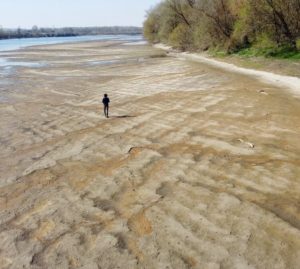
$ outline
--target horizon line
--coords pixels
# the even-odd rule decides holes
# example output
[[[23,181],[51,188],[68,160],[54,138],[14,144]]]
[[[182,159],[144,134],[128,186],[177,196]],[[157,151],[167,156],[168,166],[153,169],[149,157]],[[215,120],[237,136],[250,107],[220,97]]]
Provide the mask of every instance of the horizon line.
[[[6,30],[5,29],[9,30],[22,29],[28,30],[32,30],[32,28],[36,26],[39,28],[37,29],[46,28],[54,29],[67,28],[100,28],[111,27],[109,28],[118,27],[130,27],[139,28],[143,28],[143,26],[127,25],[112,25],[94,26],[42,26],[34,25],[30,27],[24,27],[20,26],[16,27],[4,27],[0,25],[0,29]]]

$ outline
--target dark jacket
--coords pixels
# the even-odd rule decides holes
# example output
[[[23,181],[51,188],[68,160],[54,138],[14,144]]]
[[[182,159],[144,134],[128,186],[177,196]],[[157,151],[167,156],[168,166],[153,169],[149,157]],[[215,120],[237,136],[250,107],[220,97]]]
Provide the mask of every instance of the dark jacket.
[[[106,106],[108,106],[110,101],[108,97],[104,97],[102,101],[102,103]]]

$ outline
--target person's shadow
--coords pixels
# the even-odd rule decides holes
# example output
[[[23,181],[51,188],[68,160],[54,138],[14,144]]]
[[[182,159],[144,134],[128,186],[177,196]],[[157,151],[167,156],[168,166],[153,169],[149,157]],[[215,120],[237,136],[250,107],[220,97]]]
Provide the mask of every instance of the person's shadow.
[[[129,118],[136,117],[138,116],[130,115],[120,115],[116,116],[110,116],[110,118],[121,118],[119,119],[125,118]]]

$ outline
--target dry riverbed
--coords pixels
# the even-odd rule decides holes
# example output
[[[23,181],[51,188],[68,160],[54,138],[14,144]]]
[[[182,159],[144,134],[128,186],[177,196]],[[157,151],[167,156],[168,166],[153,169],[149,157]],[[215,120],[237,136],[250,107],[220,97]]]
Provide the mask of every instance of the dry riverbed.
[[[169,56],[162,50],[145,45],[130,46],[117,42],[87,42],[83,43],[34,47],[4,55],[14,61],[27,63],[12,69],[1,68],[0,130],[0,268],[18,269],[25,268],[42,269],[74,268],[97,269],[120,268],[171,269],[192,268],[207,269],[300,268],[300,99],[282,86],[265,83],[245,74],[239,74],[202,63]],[[111,116],[108,120],[103,117],[101,98],[106,91],[111,99]]]

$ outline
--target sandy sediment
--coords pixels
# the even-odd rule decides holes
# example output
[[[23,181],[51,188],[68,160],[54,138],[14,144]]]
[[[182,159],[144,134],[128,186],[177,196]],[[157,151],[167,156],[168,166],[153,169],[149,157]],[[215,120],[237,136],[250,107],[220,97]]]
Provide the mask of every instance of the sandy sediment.
[[[167,56],[165,52],[146,45],[130,46],[117,42],[86,42],[88,43],[55,45],[29,48],[5,56],[28,62],[42,62],[43,66],[23,66],[10,70],[1,70],[0,197],[0,268],[84,268],[88,269],[99,268],[199,268],[204,269],[231,268],[278,268],[298,269],[300,262],[300,140],[300,102],[280,84],[275,86],[249,76],[202,63]],[[106,91],[111,99],[111,116],[108,120],[103,117],[101,98]]]
[[[248,75],[265,82],[287,89],[291,91],[298,97],[300,96],[300,77],[296,76],[291,76],[264,71],[260,70],[256,70],[249,68],[247,68],[230,63],[214,59],[200,54],[184,52],[184,53],[174,51],[172,48],[163,44],[158,44],[154,47],[168,51],[170,56],[178,57],[178,58],[190,60],[210,65],[229,71],[240,74]],[[294,66],[294,70],[298,70],[298,66]]]

